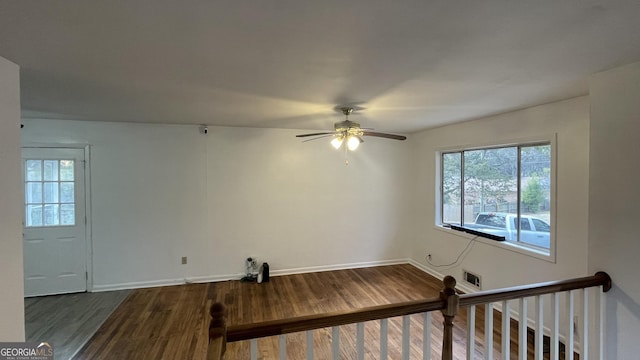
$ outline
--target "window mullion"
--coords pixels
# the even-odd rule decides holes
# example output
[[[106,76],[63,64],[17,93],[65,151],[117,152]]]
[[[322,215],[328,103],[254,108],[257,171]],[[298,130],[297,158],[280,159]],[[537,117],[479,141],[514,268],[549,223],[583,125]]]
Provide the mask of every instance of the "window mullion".
[[[464,170],[465,166],[464,161],[464,150],[459,153],[460,155],[460,203],[461,201],[460,210],[461,212],[460,217],[461,221],[460,225],[462,226],[466,223],[464,217],[465,198],[464,183],[464,178],[465,174]]]
[[[39,226],[44,226],[45,222],[45,188],[44,183],[45,185],[44,176],[44,160],[39,160],[41,177],[40,178],[41,191],[42,195],[41,200],[41,225]]]
[[[518,145],[517,150],[516,173],[517,190],[516,193],[516,207],[517,215],[516,219],[517,227],[516,226],[517,232],[517,242],[520,242],[521,238],[521,179],[521,153],[522,147]]]
[[[61,204],[62,200],[61,199],[62,194],[61,192],[61,188],[60,167],[60,160],[57,160],[58,165],[57,166],[58,173],[57,176],[57,182],[58,194],[57,205],[58,211],[57,215],[58,225],[62,224],[61,223],[61,209],[62,211]]]

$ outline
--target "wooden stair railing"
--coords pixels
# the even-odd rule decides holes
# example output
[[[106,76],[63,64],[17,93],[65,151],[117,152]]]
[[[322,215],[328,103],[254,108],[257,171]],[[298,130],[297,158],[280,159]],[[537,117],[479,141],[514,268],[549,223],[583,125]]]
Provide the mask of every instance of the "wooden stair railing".
[[[209,344],[207,360],[220,360],[224,358],[226,343],[312,330],[343,325],[434,311],[440,310],[444,316],[443,329],[442,360],[453,360],[453,321],[460,307],[510,300],[598,286],[602,286],[604,292],[610,291],[613,282],[606,272],[598,272],[592,276],[568,280],[548,282],[459,295],[455,290],[456,280],[450,276],[446,276],[443,281],[444,287],[438,298],[376,306],[352,310],[310,315],[255,323],[226,326],[224,318],[224,306],[218,302],[212,305],[210,311],[212,319],[209,330]]]

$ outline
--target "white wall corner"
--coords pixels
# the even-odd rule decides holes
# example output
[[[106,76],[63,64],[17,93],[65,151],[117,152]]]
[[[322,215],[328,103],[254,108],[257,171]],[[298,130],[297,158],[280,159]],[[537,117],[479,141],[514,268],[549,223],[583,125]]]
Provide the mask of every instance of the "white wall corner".
[[[19,67],[5,59],[0,57],[0,166],[2,170],[0,176],[0,229],[0,285],[3,289],[0,293],[0,341],[24,341],[25,336],[24,317],[24,299],[22,241],[22,195],[20,153],[20,106]]]

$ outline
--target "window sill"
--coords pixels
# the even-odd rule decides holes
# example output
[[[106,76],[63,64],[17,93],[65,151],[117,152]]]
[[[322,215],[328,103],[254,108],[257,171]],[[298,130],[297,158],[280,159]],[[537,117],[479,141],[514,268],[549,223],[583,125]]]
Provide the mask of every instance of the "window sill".
[[[438,225],[434,225],[435,229],[450,235],[459,237],[470,240],[475,238],[477,242],[496,247],[542,260],[551,263],[556,263],[555,254],[551,249],[548,251],[541,250],[526,246],[520,245],[516,243],[508,241],[497,241],[466,233],[451,229]],[[555,246],[552,241],[551,247]]]

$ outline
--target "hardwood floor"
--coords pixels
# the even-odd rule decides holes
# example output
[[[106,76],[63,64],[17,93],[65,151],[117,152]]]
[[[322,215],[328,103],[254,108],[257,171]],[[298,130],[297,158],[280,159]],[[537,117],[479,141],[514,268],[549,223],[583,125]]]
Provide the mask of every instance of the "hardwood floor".
[[[221,302],[227,306],[227,325],[241,324],[400,302],[432,298],[439,294],[441,282],[410,265],[388,266],[274,277],[269,283],[258,284],[235,281],[142,289],[133,291],[78,354],[75,359],[201,359],[205,357],[207,344],[208,309],[213,302]],[[366,359],[377,359],[379,352],[379,322],[369,322],[365,324]],[[454,351],[456,359],[465,359],[466,327],[465,312],[454,321]],[[330,359],[331,329],[321,329],[314,332],[314,352],[317,359]],[[423,317],[415,314],[411,319],[411,358],[422,358],[422,333]],[[389,321],[389,359],[399,359],[401,351],[401,319],[394,318]],[[341,359],[355,359],[355,325],[340,328]],[[287,338],[287,359],[306,359],[306,334],[289,334]],[[260,359],[278,359],[278,338],[265,338],[258,340]],[[439,312],[433,312],[432,357],[440,358],[442,318]],[[226,360],[249,359],[249,342],[228,343]],[[482,358],[484,315],[478,310],[477,319],[476,358]],[[500,316],[494,316],[494,358],[500,358]],[[517,324],[511,323],[511,357],[517,358]]]
[[[98,329],[101,325],[126,297],[131,290],[94,293],[82,293],[48,296],[25,298],[25,324],[26,340],[37,342],[46,341],[54,345],[55,359],[67,360],[73,357],[85,344]]]

